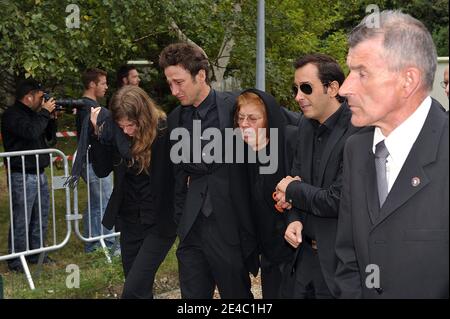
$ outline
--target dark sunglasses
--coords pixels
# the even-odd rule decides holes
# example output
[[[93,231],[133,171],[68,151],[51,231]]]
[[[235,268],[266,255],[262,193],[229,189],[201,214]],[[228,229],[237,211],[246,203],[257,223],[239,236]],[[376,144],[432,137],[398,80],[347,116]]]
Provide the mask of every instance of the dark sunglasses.
[[[298,86],[294,84],[292,87],[292,94],[294,98],[297,96],[299,90],[304,94],[308,95],[312,94],[313,90],[311,84],[307,83],[303,83]],[[322,85],[325,86],[325,87],[329,85],[329,83],[327,83]]]

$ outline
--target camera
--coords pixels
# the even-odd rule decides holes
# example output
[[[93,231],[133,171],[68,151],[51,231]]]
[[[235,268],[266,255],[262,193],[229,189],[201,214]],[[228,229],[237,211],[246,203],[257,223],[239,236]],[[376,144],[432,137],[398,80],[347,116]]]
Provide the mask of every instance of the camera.
[[[82,108],[86,106],[89,106],[88,102],[83,99],[75,99],[67,98],[65,99],[57,99],[55,100],[56,106],[55,111],[69,110],[75,108]],[[43,96],[44,100],[44,101],[48,101],[52,96],[47,92],[45,92]]]

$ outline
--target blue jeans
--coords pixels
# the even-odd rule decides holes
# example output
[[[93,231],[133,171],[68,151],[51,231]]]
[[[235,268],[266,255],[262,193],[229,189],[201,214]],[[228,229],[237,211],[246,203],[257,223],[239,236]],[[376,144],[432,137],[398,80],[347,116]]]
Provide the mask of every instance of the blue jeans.
[[[12,244],[14,244],[14,252],[19,252],[27,250],[27,232],[28,234],[28,246],[29,250],[45,247],[45,241],[48,222],[48,216],[50,204],[48,184],[45,173],[39,174],[24,174],[11,172],[11,183],[13,214],[13,229],[14,231],[13,242],[11,242],[12,237],[11,228],[9,228],[8,247],[9,254],[13,252]],[[15,267],[21,264],[20,259],[16,258],[8,261],[9,267]],[[38,183],[40,183],[41,215],[41,219],[39,213]],[[26,188],[24,192],[24,180]]]
[[[89,216],[89,207],[87,207],[83,214],[83,222],[84,226],[83,231],[83,236],[87,238],[99,236],[103,234],[110,234],[114,232],[103,227],[101,222],[107,205],[112,192],[112,174],[104,178],[100,178],[96,176],[91,164],[88,165],[89,175],[90,212]],[[100,247],[100,241],[95,241],[85,243],[85,252],[91,252]],[[112,247],[115,242],[115,237],[111,237],[104,240],[108,247]],[[86,172],[83,172],[83,177],[85,181],[87,180],[86,176]]]

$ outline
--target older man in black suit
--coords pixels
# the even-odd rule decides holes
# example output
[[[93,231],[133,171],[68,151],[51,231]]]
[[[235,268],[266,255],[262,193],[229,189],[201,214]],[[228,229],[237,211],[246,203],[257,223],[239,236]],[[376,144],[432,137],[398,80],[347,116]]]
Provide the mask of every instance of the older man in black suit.
[[[430,34],[423,24],[409,15],[396,11],[383,11],[377,16],[367,16],[350,34],[347,62],[350,72],[339,93],[347,97],[352,113],[352,123],[356,126],[367,126],[348,140],[344,153],[343,189],[339,217],[336,250],[339,261],[336,278],[341,298],[449,298],[449,235],[449,122],[439,103],[430,97],[437,62],[436,51]]]

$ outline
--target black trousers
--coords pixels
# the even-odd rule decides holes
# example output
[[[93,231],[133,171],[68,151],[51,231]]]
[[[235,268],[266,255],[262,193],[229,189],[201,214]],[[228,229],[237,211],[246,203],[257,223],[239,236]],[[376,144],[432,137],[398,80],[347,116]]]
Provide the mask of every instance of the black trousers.
[[[291,274],[292,264],[289,262],[273,262],[268,259],[262,253],[261,258],[261,281],[262,295],[263,299],[279,299],[292,298],[295,281],[295,277]]]
[[[299,249],[300,249],[296,267],[296,277],[293,298],[300,299],[332,299],[333,297],[327,285],[323,276],[317,251],[312,248],[310,244],[304,241]]]
[[[122,294],[122,299],[153,299],[153,286],[156,273],[174,242],[176,237],[162,237],[156,233],[154,225],[146,225],[138,223],[130,223],[121,220],[121,234],[120,238],[122,262],[125,278],[125,282]]]
[[[214,213],[207,217],[200,213],[187,236],[178,246],[177,253],[181,293],[183,299],[212,299],[216,284],[222,299],[239,298],[253,298],[249,274],[245,267],[240,247],[239,245],[234,246],[229,244],[223,239],[217,226],[217,222],[214,217]]]

